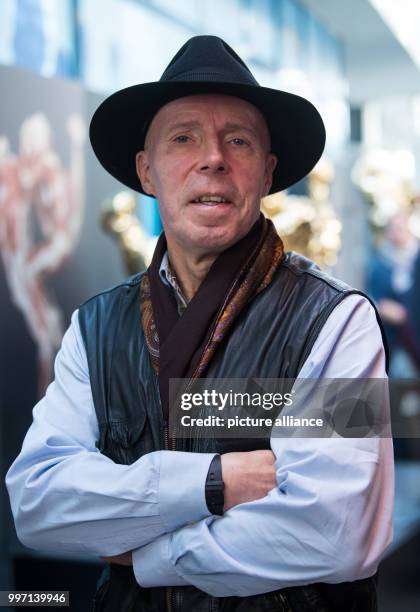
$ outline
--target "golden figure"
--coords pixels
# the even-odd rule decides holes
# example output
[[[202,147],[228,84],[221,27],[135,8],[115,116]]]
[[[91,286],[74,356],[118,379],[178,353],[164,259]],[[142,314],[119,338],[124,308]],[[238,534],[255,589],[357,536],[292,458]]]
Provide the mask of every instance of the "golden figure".
[[[144,230],[135,213],[136,205],[136,198],[130,191],[121,191],[115,195],[112,199],[106,200],[103,204],[101,214],[101,223],[106,232],[115,240],[123,258],[125,267],[128,274],[134,274],[144,269],[150,264],[157,238],[148,236]]]
[[[284,241],[286,250],[294,250],[308,257],[324,269],[331,267],[336,263],[338,254],[341,244],[341,233],[342,227],[329,200],[330,185],[334,177],[332,164],[322,157],[308,177],[308,196],[296,196],[281,192],[262,199],[262,210],[274,223],[278,232]]]

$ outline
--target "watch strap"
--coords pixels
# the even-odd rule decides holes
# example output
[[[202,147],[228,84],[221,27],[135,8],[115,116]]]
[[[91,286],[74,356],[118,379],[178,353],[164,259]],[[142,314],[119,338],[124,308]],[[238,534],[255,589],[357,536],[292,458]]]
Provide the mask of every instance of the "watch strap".
[[[219,515],[223,515],[224,497],[224,485],[222,477],[221,457],[218,453],[213,459],[210,465],[205,486],[205,496],[208,509],[212,514]]]

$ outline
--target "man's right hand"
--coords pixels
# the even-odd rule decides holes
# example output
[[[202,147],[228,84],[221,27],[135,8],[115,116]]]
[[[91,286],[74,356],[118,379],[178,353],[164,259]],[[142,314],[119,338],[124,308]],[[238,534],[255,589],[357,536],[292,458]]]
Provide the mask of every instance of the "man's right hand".
[[[275,456],[272,451],[266,450],[256,450],[258,451],[240,452],[232,452],[221,455],[222,476],[224,484],[224,511],[228,510],[232,507],[238,504],[255,500],[266,496],[268,492],[277,486],[275,474]]]

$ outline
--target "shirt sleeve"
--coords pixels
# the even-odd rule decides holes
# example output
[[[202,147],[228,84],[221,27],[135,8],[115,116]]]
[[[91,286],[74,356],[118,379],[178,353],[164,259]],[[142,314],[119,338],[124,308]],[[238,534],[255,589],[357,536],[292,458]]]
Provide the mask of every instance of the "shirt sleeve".
[[[34,407],[33,422],[24,440],[21,452],[8,471],[6,481],[18,536],[24,545],[35,549],[106,556],[113,556],[141,546],[192,521],[196,521],[209,515],[205,499],[205,481],[211,461],[215,455],[160,450],[147,454],[131,465],[119,465],[99,452],[95,444],[98,438],[98,427],[91,391],[87,361],[76,310],[55,362],[55,380],[49,387],[44,398]]]
[[[191,584],[214,596],[248,596],[287,587],[318,582],[335,583],[360,579],[374,574],[382,556],[392,539],[393,481],[393,451],[391,438],[271,438],[272,449],[276,456],[277,486],[265,498],[235,506],[219,518],[209,517],[161,537],[133,553],[133,567],[138,584],[144,586]],[[353,295],[344,299],[330,315],[300,373],[300,377],[343,378],[370,377],[386,378],[384,353],[380,331],[373,308],[364,297]]]

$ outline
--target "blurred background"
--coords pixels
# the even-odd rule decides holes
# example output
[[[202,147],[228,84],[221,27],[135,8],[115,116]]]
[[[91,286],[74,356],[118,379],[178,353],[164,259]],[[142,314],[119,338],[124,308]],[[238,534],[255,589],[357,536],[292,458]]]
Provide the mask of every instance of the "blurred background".
[[[143,268],[149,262],[161,225],[155,200],[126,190],[103,170],[90,149],[86,135],[92,113],[104,97],[122,87],[158,79],[172,56],[190,36],[215,33],[225,39],[249,65],[260,84],[301,94],[318,106],[327,128],[327,147],[321,160],[309,177],[288,191],[265,198],[262,210],[272,218],[287,246],[312,258],[324,269],[368,293],[375,301],[383,318],[390,347],[394,420],[403,426],[395,434],[396,478],[395,539],[380,569],[380,611],[406,612],[420,609],[420,406],[419,383],[420,353],[420,67],[420,3],[416,0],[354,0],[345,3],[332,0],[93,0],[1,0],[0,5],[0,334],[0,473],[0,589],[70,589],[74,611],[88,610],[103,565],[95,559],[44,555],[25,548],[16,539],[3,477],[18,452],[31,421],[31,410],[51,380],[54,358],[73,310],[87,298]]]

